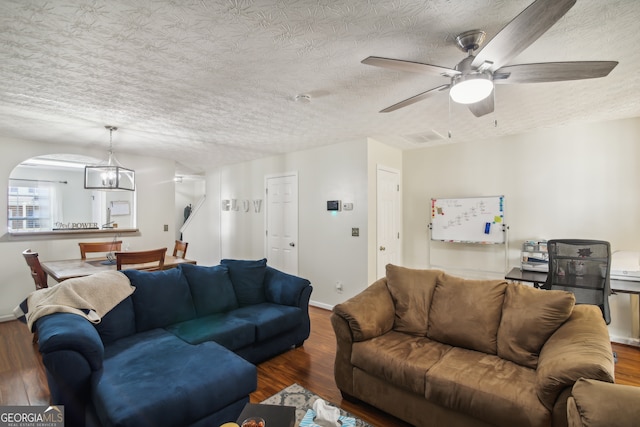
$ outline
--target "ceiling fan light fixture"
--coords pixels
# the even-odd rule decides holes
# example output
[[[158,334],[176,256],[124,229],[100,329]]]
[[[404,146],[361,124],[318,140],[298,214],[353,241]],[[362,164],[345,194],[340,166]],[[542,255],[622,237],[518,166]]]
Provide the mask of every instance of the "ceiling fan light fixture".
[[[450,90],[450,96],[454,102],[462,104],[472,104],[481,101],[490,95],[493,89],[493,81],[490,73],[480,72],[459,75],[452,78],[452,86]]]

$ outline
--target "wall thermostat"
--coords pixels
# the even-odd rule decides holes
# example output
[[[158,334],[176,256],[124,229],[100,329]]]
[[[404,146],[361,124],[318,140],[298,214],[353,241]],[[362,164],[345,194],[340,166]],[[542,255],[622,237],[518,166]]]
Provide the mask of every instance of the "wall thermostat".
[[[341,209],[341,201],[339,200],[333,200],[331,201],[327,201],[327,211],[340,211]]]

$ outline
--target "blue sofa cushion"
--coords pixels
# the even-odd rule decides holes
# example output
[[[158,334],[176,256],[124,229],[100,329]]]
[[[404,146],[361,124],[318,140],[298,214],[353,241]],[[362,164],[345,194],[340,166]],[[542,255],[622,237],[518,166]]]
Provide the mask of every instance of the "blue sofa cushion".
[[[276,336],[299,326],[303,320],[303,313],[300,308],[269,303],[263,303],[246,307],[242,307],[229,313],[232,316],[250,322],[255,325],[256,331],[256,342],[260,342]]]
[[[136,333],[136,328],[132,296],[129,296],[121,302],[109,312],[103,316],[100,323],[96,324],[95,327],[105,345],[124,337],[132,335]]]
[[[185,341],[191,344],[197,344],[208,341],[213,341],[231,350],[236,350],[254,343],[256,336],[255,324],[232,315],[233,311],[228,313],[219,313],[194,319],[167,327],[166,329]]]
[[[230,277],[240,306],[244,306],[262,303],[266,301],[264,282],[267,261],[266,259],[256,260],[242,260],[222,259],[220,265],[226,265],[229,269]]]
[[[163,329],[155,329],[121,339],[105,348],[104,369],[94,375],[92,383],[92,394],[96,411],[103,425],[128,427],[187,426],[247,396],[257,388],[257,372],[255,366],[216,343],[208,342],[194,346],[183,341]]]
[[[196,314],[188,283],[181,270],[176,268],[167,270],[148,272],[149,271],[127,270],[122,271],[130,280],[132,285],[136,287],[132,297],[134,307],[136,328],[138,332],[159,328],[194,318]]]
[[[234,309],[238,307],[238,303],[230,277],[228,267],[223,265],[208,267],[189,264],[181,264],[180,268],[188,281],[195,307],[198,316],[205,316],[211,314],[225,312]]]

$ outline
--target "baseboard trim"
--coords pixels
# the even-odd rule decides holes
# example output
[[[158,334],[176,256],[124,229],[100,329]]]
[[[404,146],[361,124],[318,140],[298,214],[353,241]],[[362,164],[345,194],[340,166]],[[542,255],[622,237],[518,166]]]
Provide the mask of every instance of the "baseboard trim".
[[[611,342],[628,345],[638,347],[640,347],[640,338],[621,337],[612,335],[610,338]]]
[[[0,315],[0,322],[5,322],[9,321],[16,320],[16,317],[12,314],[8,314],[4,315]]]
[[[332,310],[334,306],[329,304],[323,303],[316,301],[310,300],[309,305],[327,310],[331,311]]]

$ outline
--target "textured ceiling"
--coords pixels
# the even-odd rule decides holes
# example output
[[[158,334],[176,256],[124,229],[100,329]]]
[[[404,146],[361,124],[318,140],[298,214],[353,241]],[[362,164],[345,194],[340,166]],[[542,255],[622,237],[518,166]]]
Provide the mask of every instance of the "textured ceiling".
[[[640,2],[636,0],[580,0],[558,23],[510,63],[587,60],[616,60],[620,62],[608,77],[585,81],[522,85],[500,85],[496,90],[496,113],[477,119],[460,105],[450,105],[446,92],[392,113],[380,114],[378,110],[448,81],[444,78],[388,70],[359,63],[370,54],[452,67],[466,56],[453,43],[457,33],[476,28],[486,30],[488,40],[529,4],[530,0],[141,0],[82,1],[78,0],[0,0],[0,135],[49,142],[108,148],[107,124],[119,126],[113,140],[115,151],[175,158],[182,173],[195,173],[218,166],[317,146],[372,137],[405,149],[526,132],[534,128],[640,116]],[[294,102],[295,94],[309,94],[311,103]],[[437,139],[451,130],[453,138]]]

